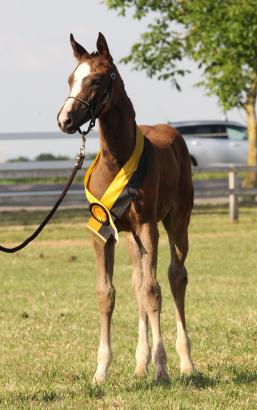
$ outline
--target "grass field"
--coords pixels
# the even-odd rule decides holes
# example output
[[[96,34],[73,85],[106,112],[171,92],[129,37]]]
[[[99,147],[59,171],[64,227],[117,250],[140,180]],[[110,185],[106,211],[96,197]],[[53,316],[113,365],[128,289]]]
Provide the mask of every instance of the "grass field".
[[[123,235],[116,251],[116,262],[114,280],[117,292],[115,312],[113,318],[113,361],[107,383],[100,387],[92,387],[91,382],[95,367],[98,341],[98,314],[95,298],[95,261],[90,245],[90,238],[85,228],[85,214],[81,211],[59,211],[54,220],[34,243],[19,254],[10,255],[0,254],[0,380],[0,408],[7,409],[221,409],[257,409],[257,210],[242,208],[240,212],[240,223],[232,225],[228,220],[227,209],[203,209],[194,212],[190,230],[190,252],[187,262],[189,281],[187,293],[187,316],[196,371],[194,377],[180,378],[178,360],[174,349],[175,335],[174,313],[166,276],[169,254],[166,237],[161,227],[158,275],[162,288],[163,297],[162,326],[165,346],[167,351],[170,382],[157,384],[153,382],[153,371],[152,366],[148,379],[139,381],[133,376],[135,348],[137,340],[137,311],[131,287],[131,266],[128,259]],[[41,212],[32,213],[0,213],[0,243],[19,242],[31,232],[42,216]]]
[[[20,178],[14,179],[0,178],[0,185],[9,185],[30,184],[47,184],[62,183],[66,183],[68,177],[33,177],[27,178]],[[228,179],[228,172],[197,173],[197,168],[194,170],[193,168],[193,180],[198,180],[219,179]],[[84,176],[77,176],[74,180],[78,183],[83,182]],[[245,173],[238,173],[237,175],[242,177]]]

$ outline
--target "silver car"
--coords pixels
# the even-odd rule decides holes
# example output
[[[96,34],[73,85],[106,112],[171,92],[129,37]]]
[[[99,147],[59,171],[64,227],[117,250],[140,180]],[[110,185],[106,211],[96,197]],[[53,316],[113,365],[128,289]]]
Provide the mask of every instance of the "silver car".
[[[225,121],[186,121],[182,122],[170,122],[169,124],[178,129],[185,139],[187,145],[191,156],[193,166],[219,166],[231,164],[246,164],[247,162],[248,149],[247,132],[246,127],[237,122]]]

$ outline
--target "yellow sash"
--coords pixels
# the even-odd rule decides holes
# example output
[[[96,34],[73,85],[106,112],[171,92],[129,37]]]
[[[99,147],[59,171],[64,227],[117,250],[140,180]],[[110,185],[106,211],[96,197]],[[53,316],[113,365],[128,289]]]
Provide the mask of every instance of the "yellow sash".
[[[107,189],[100,200],[95,197],[88,189],[88,185],[91,174],[98,161],[101,153],[99,151],[95,159],[85,174],[84,182],[86,198],[90,204],[91,216],[87,224],[87,228],[94,232],[101,239],[106,242],[108,238],[108,234],[112,233],[116,241],[119,239],[118,232],[112,217],[111,210],[113,206],[130,180],[132,176],[137,169],[144,147],[144,137],[139,128],[137,128],[136,139],[136,146],[131,156],[125,164],[120,170]]]

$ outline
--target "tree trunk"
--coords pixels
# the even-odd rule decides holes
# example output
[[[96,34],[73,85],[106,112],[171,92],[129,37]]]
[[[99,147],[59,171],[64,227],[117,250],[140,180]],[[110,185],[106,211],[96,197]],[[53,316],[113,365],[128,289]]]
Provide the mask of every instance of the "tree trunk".
[[[247,121],[248,143],[248,166],[257,166],[257,120],[255,106],[256,99],[252,100],[247,102],[244,106],[246,113]],[[243,186],[248,188],[257,186],[257,172],[249,172],[245,178],[244,183],[243,181]]]

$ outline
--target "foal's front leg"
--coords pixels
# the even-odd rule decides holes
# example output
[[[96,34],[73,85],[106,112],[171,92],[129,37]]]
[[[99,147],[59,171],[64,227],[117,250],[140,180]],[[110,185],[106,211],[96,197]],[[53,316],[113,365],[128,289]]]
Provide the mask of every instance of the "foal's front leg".
[[[160,325],[161,301],[161,290],[156,278],[157,261],[158,241],[159,235],[157,225],[154,221],[153,223],[146,223],[141,226],[138,235],[138,241],[141,253],[143,273],[142,296],[144,299],[144,305],[151,325],[153,342],[152,349],[152,360],[155,367],[155,380],[163,379],[167,379],[168,377],[166,366],[167,361],[166,354],[163,344]]]
[[[98,239],[93,239],[93,244],[96,255],[98,271],[96,292],[98,305],[100,314],[100,342],[98,351],[97,368],[93,380],[94,383],[101,383],[106,380],[108,368],[112,360],[111,339],[110,330],[111,332],[111,320],[115,302],[115,288],[113,287],[112,280],[114,261],[114,240],[109,240],[104,244]]]

